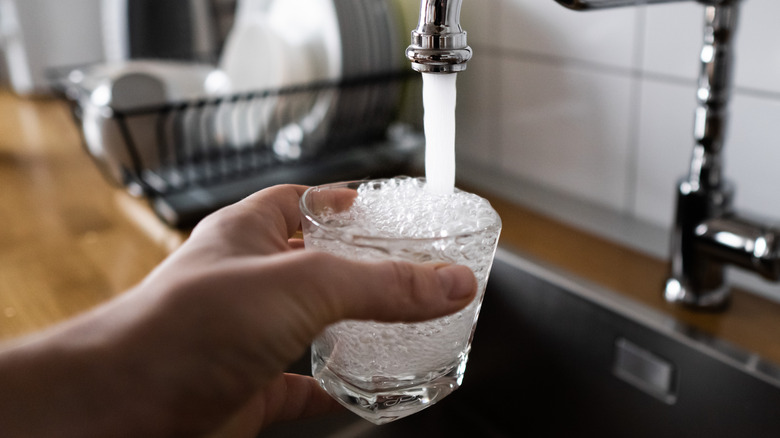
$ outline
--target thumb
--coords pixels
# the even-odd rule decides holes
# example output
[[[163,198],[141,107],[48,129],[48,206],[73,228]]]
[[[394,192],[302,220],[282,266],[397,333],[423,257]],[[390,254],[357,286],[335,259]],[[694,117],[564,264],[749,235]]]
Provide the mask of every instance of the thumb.
[[[347,260],[327,253],[302,252],[306,257],[307,275],[299,290],[310,303],[317,303],[318,309],[311,309],[313,313],[322,318],[325,325],[343,319],[374,320],[388,322],[416,322],[444,316],[456,312],[470,303],[476,295],[477,283],[473,273],[467,266],[436,264],[418,264],[399,261],[365,262]]]

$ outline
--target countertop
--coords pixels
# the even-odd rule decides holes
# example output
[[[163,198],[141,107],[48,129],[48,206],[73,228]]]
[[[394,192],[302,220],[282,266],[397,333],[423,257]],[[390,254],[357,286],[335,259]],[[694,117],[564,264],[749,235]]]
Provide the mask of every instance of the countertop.
[[[0,90],[0,255],[0,341],[42,328],[110,299],[138,282],[187,236],[183,233],[168,229],[158,221],[143,202],[132,198],[121,189],[108,184],[82,147],[80,135],[65,103],[51,99],[24,99]],[[527,208],[494,196],[487,196],[504,221],[501,246],[517,250],[616,292],[775,363],[780,365],[780,304],[741,290],[735,290],[731,306],[722,313],[702,313],[667,304],[662,298],[661,291],[667,269],[666,262],[585,232]]]
[[[155,242],[127,213],[117,202],[125,196],[119,189],[108,184],[82,147],[81,138],[67,106],[63,102],[46,99],[31,100],[19,98],[3,89],[0,93],[0,230],[0,339],[5,339],[45,327],[104,301],[134,285],[168,254],[167,249]]]

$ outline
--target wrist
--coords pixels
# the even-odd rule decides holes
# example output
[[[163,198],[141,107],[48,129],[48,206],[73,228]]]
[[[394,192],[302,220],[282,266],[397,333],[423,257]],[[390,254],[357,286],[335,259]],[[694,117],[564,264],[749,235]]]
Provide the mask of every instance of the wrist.
[[[165,424],[164,418],[152,418],[163,414],[147,405],[143,392],[149,389],[135,378],[139,375],[131,369],[132,365],[122,358],[121,345],[116,345],[113,334],[117,331],[116,319],[107,325],[102,308],[0,348],[0,419],[4,437],[102,437],[128,433],[128,427],[139,427],[138,433],[129,433],[134,436],[154,436],[157,431],[144,429],[160,427]]]

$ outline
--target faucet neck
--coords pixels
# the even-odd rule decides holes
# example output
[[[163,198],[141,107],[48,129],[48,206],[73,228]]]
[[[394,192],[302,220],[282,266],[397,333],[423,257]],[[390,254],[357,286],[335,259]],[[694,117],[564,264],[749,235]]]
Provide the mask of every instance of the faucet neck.
[[[728,109],[732,88],[733,67],[735,59],[734,50],[739,8],[738,1],[726,4],[705,7],[704,41],[700,57],[701,64],[697,92],[697,107],[695,115],[694,132],[695,144],[689,174],[689,182],[706,190],[719,188],[723,185],[722,168],[722,150],[725,139],[728,119]]]
[[[780,278],[778,263],[778,252],[775,248],[776,232],[763,225],[737,217],[733,210],[734,189],[723,177],[723,149],[728,119],[728,109],[732,88],[735,41],[740,0],[719,2],[705,7],[704,41],[700,56],[701,67],[696,95],[697,103],[694,127],[694,146],[688,175],[678,185],[676,214],[672,237],[671,275],[667,282],[664,296],[667,301],[687,304],[699,308],[721,308],[728,302],[729,288],[725,278],[725,266],[729,264],[749,268],[769,278]],[[772,248],[767,257],[754,249],[771,243]],[[742,246],[732,244],[737,241],[744,242]]]
[[[422,0],[419,21],[416,31],[419,34],[438,34],[456,37],[463,33],[459,20],[462,6],[462,0]]]

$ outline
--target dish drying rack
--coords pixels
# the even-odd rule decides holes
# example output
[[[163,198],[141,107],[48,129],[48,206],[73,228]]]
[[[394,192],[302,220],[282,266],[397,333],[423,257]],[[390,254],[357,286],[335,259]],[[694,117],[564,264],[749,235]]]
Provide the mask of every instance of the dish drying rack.
[[[405,71],[395,73],[312,83],[298,86],[190,100],[129,109],[108,107],[94,108],[84,90],[58,83],[57,91],[68,100],[75,120],[81,127],[85,148],[109,181],[127,189],[132,195],[146,198],[154,211],[166,224],[177,228],[190,228],[211,212],[237,201],[260,189],[282,183],[313,185],[342,180],[388,177],[409,172],[414,157],[424,145],[424,136],[408,124],[399,122],[400,103],[404,89],[419,80],[419,76]]]

